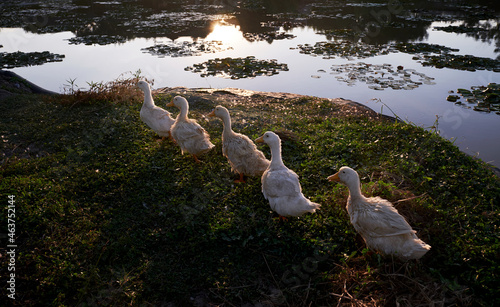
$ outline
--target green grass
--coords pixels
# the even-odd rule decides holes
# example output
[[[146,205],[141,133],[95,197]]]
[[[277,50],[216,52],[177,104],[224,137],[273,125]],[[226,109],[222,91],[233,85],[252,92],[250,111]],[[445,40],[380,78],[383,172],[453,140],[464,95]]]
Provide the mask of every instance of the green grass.
[[[16,195],[16,241],[19,247],[16,265],[17,299],[14,306],[44,305],[80,306],[107,305],[201,305],[240,306],[246,303],[288,306],[354,304],[407,306],[445,300],[448,304],[489,306],[500,303],[496,283],[500,273],[498,236],[500,192],[499,179],[483,164],[462,153],[449,142],[421,128],[411,125],[342,114],[341,108],[316,98],[263,101],[256,96],[248,103],[229,107],[235,130],[254,138],[269,130],[278,130],[290,136],[283,140],[284,163],[299,174],[304,194],[322,205],[320,212],[282,222],[276,219],[261,192],[260,178],[248,178],[248,184],[233,184],[236,177],[221,152],[222,123],[218,120],[206,121],[201,117],[222,101],[202,99],[192,104],[190,116],[196,118],[209,132],[216,147],[201,158],[203,164],[196,164],[191,156],[180,154],[180,149],[169,141],[158,142],[156,135],[139,120],[140,100],[109,102],[94,100],[83,104],[81,94],[78,103],[68,103],[66,97],[49,101],[39,96],[14,96],[0,102],[3,155],[0,171],[2,206],[1,224],[6,225],[8,195]],[[351,225],[345,209],[348,188],[325,180],[343,165],[355,167],[360,174],[366,195],[377,195],[391,200],[432,250],[418,262],[403,263],[368,252]],[[1,257],[1,271],[6,272],[7,258]],[[261,150],[269,157],[269,148],[262,145]],[[162,106],[172,95],[158,100]],[[6,297],[6,287],[2,287],[1,294]]]

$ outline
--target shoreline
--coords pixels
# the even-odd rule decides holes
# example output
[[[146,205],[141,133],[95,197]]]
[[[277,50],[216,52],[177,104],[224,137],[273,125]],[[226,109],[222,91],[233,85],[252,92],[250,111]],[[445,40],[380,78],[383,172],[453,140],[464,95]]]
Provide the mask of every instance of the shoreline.
[[[360,103],[350,100],[342,98],[325,98],[314,96],[280,92],[268,92],[248,90],[236,88],[197,88],[175,87],[164,87],[153,90],[153,94],[158,94],[181,93],[191,99],[209,99],[203,96],[210,96],[211,99],[217,100],[230,97],[233,103],[243,103],[257,97],[264,97],[264,99],[275,99],[279,100],[308,97],[313,97],[318,99],[327,100],[338,105],[345,110],[346,115],[363,115],[373,119],[377,118],[395,122],[400,122],[400,120],[391,116],[378,113],[369,107]],[[47,90],[33,83],[19,75],[13,72],[0,69],[0,100],[5,97],[17,94],[32,94],[55,95],[62,95],[59,93]],[[479,160],[491,168],[491,169],[500,179],[500,168],[486,162],[462,151],[460,151],[475,159]]]
[[[15,94],[24,94],[26,93],[52,95],[58,95],[60,94],[43,88],[33,83],[21,76],[14,72],[0,69],[0,98],[10,95]]]

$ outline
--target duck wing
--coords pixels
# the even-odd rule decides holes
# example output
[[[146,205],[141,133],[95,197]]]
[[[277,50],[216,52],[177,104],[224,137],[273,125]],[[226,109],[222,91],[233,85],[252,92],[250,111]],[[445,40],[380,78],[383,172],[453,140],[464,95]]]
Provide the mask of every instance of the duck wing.
[[[203,137],[209,134],[196,122],[191,120],[190,121],[186,121],[176,122],[175,127],[172,132],[174,134],[174,138],[182,140],[191,139],[189,138]]]
[[[240,135],[236,134],[229,137],[223,137],[223,155],[232,160],[244,155],[252,150],[250,145],[247,140]]]
[[[168,111],[156,106],[150,107],[142,106],[140,113],[140,117],[142,121],[146,123],[149,127],[159,134],[166,133],[171,129],[171,127],[175,121],[170,115],[172,115]]]
[[[363,204],[363,208],[359,210],[355,210],[351,215],[351,222],[361,233],[368,234],[373,237],[386,237],[412,233],[416,233],[411,227],[403,216],[399,214],[389,201],[378,197],[365,199],[367,203]]]
[[[287,196],[295,196],[301,193],[301,187],[299,183],[298,176],[296,173],[288,169],[284,169],[280,170],[268,170],[263,174],[262,181],[262,191],[266,199]]]
[[[246,136],[238,133],[235,133],[228,137],[223,137],[222,150],[223,154],[228,160],[233,170],[234,171],[248,175],[255,176],[261,176],[269,165],[269,162],[261,151],[257,149],[256,145]]]

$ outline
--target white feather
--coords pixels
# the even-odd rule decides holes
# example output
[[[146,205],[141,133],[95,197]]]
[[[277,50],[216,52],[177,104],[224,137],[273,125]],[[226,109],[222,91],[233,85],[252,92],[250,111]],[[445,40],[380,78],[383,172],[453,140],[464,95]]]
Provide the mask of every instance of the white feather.
[[[404,260],[420,258],[432,248],[416,236],[416,231],[411,227],[403,216],[399,214],[396,208],[388,201],[379,197],[375,197],[367,198],[361,194],[359,177],[356,171],[347,167],[342,167],[339,172],[331,177],[337,176],[337,178],[349,188],[349,196],[346,208],[350,217],[350,221],[356,230],[363,238],[369,248],[388,255],[393,255]]]
[[[228,159],[233,171],[241,174],[253,176],[261,176],[271,162],[265,158],[265,156],[248,137],[242,134],[234,132],[231,127],[231,119],[228,111],[225,107],[217,106],[209,116],[216,116],[222,119],[224,126],[222,136],[222,154]]]
[[[189,109],[188,103],[186,99],[180,96],[175,96],[172,103],[181,110],[174,123],[171,128],[172,136],[180,147],[183,154],[187,152],[194,155],[199,155],[211,150],[214,146],[210,141],[210,136],[194,119],[190,119],[187,117]]]
[[[160,136],[165,137],[169,137],[169,132],[171,128],[175,121],[171,116],[171,114],[166,110],[162,108],[155,105],[151,94],[151,90],[149,84],[144,81],[139,81],[137,85],[144,93],[144,101],[140,111],[140,117],[143,122],[153,130]]]
[[[269,202],[272,209],[282,216],[300,216],[306,213],[313,213],[320,208],[320,204],[312,202],[303,195],[298,176],[295,172],[287,168],[283,163],[281,156],[281,141],[275,133],[267,131],[261,138],[264,142],[270,146],[272,155],[271,163],[269,167],[264,173],[261,178],[263,195]]]

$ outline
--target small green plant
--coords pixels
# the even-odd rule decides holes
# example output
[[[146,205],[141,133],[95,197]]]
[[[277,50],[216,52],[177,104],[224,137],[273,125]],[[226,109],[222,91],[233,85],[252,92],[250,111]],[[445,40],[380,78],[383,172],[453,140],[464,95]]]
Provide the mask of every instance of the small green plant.
[[[100,94],[104,89],[105,91],[105,84],[102,82],[97,82],[89,81],[91,82],[86,82],[89,87],[88,92],[93,93]]]
[[[68,83],[63,85],[63,90],[65,94],[72,95],[77,91],[78,87],[79,86],[75,83],[77,78],[72,79],[70,78],[65,81]]]

